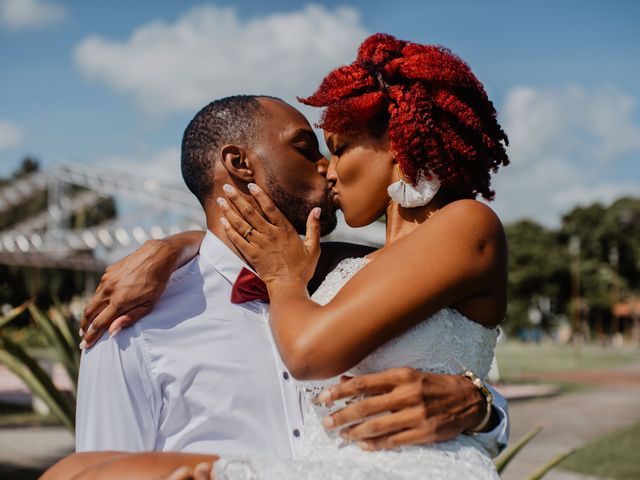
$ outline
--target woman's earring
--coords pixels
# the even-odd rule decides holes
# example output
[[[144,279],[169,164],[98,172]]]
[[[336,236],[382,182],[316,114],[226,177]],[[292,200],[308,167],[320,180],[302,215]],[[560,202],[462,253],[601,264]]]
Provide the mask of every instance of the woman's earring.
[[[429,203],[436,195],[441,185],[437,175],[431,174],[431,179],[427,179],[425,173],[421,170],[419,174],[419,179],[415,186],[403,175],[398,164],[396,162],[400,180],[389,185],[387,190],[390,197],[401,206],[405,208],[413,208],[423,206]]]

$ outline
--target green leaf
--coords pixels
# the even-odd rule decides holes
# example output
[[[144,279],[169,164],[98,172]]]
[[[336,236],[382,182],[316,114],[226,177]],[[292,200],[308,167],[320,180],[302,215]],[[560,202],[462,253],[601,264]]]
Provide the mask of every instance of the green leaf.
[[[506,467],[522,448],[527,444],[541,432],[543,428],[539,426],[535,428],[520,438],[517,442],[502,453],[494,462],[498,473],[502,473]]]
[[[4,364],[25,383],[32,393],[42,399],[52,412],[69,430],[74,431],[75,407],[53,383],[50,377],[38,363],[35,359],[30,356],[22,347],[12,341],[4,335],[0,335],[0,363]]]
[[[32,300],[29,300],[23,304],[10,310],[6,315],[0,317],[0,328],[3,327],[9,323],[15,318],[22,314],[28,307]]]
[[[575,452],[574,448],[569,451],[562,454],[559,454],[529,477],[528,476],[527,480],[539,480],[543,478],[548,472],[565,459]]]
[[[64,315],[62,305],[58,302],[56,302],[56,306],[50,310],[51,314],[51,320],[62,336],[66,344],[66,351],[69,358],[69,364],[72,372],[68,371],[74,387],[74,392],[77,388],[77,380],[79,372],[79,367],[81,352],[78,346],[81,340],[75,329],[70,328],[71,319],[70,319]]]
[[[58,359],[65,369],[69,377],[75,385],[78,376],[79,364],[78,358],[74,347],[71,347],[64,337],[62,333],[46,315],[36,306],[32,304],[28,306],[33,319],[37,326],[46,336],[51,346],[55,349]]]

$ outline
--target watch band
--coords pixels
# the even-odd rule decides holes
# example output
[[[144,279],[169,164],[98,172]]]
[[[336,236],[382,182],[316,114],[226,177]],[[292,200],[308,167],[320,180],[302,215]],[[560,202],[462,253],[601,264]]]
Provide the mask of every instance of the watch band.
[[[480,392],[485,399],[487,405],[486,412],[482,420],[478,425],[471,429],[466,430],[465,433],[472,434],[480,433],[486,426],[488,424],[491,417],[493,402],[493,395],[481,379],[472,371],[465,371],[462,375],[470,379],[473,384]]]

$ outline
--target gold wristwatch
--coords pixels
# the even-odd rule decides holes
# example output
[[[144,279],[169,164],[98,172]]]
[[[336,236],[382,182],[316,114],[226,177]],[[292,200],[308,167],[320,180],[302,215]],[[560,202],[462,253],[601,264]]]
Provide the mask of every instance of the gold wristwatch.
[[[472,371],[465,371],[462,375],[470,379],[474,385],[480,392],[485,399],[487,406],[486,412],[481,422],[474,428],[466,430],[464,433],[471,434],[476,434],[481,432],[487,425],[491,417],[493,402],[493,395],[481,379]]]

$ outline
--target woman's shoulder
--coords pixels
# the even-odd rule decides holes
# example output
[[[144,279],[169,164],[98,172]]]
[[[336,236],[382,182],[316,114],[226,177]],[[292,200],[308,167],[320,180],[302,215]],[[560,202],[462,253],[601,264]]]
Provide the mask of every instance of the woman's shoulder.
[[[432,217],[421,225],[424,235],[434,229],[443,229],[454,233],[464,232],[464,237],[470,240],[475,239],[482,239],[502,242],[505,234],[503,225],[498,216],[488,205],[479,201],[470,199],[464,199],[451,202],[434,213]]]
[[[439,251],[443,254],[451,254],[468,256],[470,261],[475,261],[485,264],[493,264],[500,259],[505,260],[508,250],[505,230],[497,214],[487,205],[479,201],[466,199],[452,202],[434,213],[429,219],[421,224],[413,233],[415,240],[414,248],[421,246]]]
[[[478,225],[485,224],[489,226],[503,228],[498,216],[490,206],[480,201],[472,199],[463,199],[454,201],[441,208],[437,213],[451,217],[458,218],[464,216],[464,221]]]

